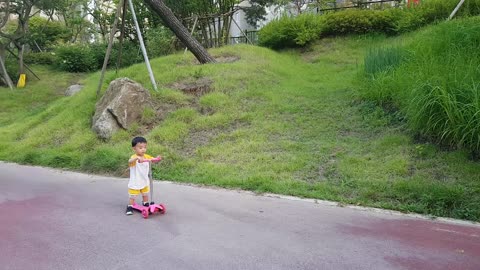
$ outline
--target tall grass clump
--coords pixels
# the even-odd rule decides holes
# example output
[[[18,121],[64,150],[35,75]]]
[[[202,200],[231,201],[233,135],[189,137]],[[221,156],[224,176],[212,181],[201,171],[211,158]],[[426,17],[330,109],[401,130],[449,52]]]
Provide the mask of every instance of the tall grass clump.
[[[373,76],[380,72],[387,72],[397,66],[402,62],[405,57],[406,53],[403,48],[395,47],[380,47],[378,48],[372,48],[368,50],[366,54],[364,63],[365,73]]]
[[[420,32],[404,45],[404,49],[409,51],[408,61],[387,73],[382,73],[377,76],[371,76],[371,73],[390,65],[381,54],[369,53],[365,59],[365,80],[362,92],[365,98],[375,101],[381,105],[392,104],[406,117],[408,125],[414,132],[422,137],[443,145],[459,148],[465,148],[477,154],[480,150],[480,84],[478,80],[480,76],[480,17],[472,18],[443,23]]]
[[[461,85],[455,85],[447,82],[442,85],[429,82],[414,90],[412,94],[413,98],[409,107],[408,114],[412,128],[424,135],[434,139],[439,142],[453,146],[465,147],[475,152],[479,152],[480,148],[480,83],[472,81]]]

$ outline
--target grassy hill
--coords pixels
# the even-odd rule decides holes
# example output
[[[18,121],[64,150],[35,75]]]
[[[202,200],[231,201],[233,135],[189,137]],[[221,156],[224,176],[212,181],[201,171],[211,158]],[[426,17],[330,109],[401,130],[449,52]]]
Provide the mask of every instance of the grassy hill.
[[[29,95],[35,95],[34,91],[51,91],[49,86],[38,87],[35,82],[12,95],[8,89],[0,89],[0,160],[62,168],[98,173],[121,175],[126,169],[126,161],[131,154],[130,141],[133,136],[144,135],[149,141],[149,153],[164,156],[164,162],[155,168],[155,178],[169,180],[307,197],[479,221],[480,217],[480,163],[470,160],[467,151],[447,151],[428,143],[415,141],[402,121],[387,113],[372,102],[362,101],[357,93],[359,72],[365,55],[371,46],[403,43],[404,39],[415,38],[414,34],[405,38],[359,37],[325,39],[303,51],[296,50],[277,52],[255,46],[235,46],[212,50],[213,56],[239,59],[235,62],[210,65],[197,65],[192,57],[179,54],[153,60],[152,65],[161,91],[151,93],[162,109],[158,111],[145,111],[142,122],[128,130],[119,131],[109,142],[98,140],[90,129],[95,103],[95,89],[99,79],[98,73],[82,79],[86,89],[73,97],[52,97],[48,106],[35,107]],[[213,91],[198,98],[171,88],[174,82],[194,81],[199,78],[208,78],[213,81]],[[108,72],[104,88],[115,78],[128,77],[151,89],[148,76],[144,65],[136,65],[118,72]],[[7,104],[23,104],[12,109],[5,109]],[[55,81],[64,84],[64,78]],[[157,115],[165,119],[159,121]]]

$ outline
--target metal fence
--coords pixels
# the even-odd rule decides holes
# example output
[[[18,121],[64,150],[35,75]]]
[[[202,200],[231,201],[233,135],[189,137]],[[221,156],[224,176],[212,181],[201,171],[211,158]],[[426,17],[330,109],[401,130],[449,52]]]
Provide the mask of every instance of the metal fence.
[[[377,7],[383,7],[383,5],[388,5],[393,7],[397,7],[405,1],[403,0],[358,0],[354,1],[351,1],[349,5],[340,4],[335,1],[330,6],[321,8],[319,7],[309,11],[319,14],[319,15],[325,12],[333,12],[342,10],[347,9],[369,9]],[[230,37],[230,44],[258,44],[258,30],[246,30],[243,35],[238,36]]]
[[[254,45],[258,44],[258,30],[248,30],[243,32],[246,34],[244,35],[234,37],[230,37],[230,44],[239,44],[243,43],[250,44],[254,44]]]
[[[359,0],[357,1],[352,1],[352,4],[350,5],[337,4],[337,2],[332,3],[329,7],[322,8],[318,7],[316,8],[316,12],[318,13],[322,13],[326,11],[336,11],[346,9],[366,9],[371,8],[375,6],[382,6],[385,4],[390,4],[390,6],[398,6],[405,1],[401,0]]]

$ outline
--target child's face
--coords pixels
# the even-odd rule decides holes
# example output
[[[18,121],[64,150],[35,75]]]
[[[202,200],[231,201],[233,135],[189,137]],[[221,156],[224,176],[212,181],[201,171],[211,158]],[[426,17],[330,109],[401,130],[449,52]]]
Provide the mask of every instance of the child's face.
[[[137,156],[142,156],[146,153],[147,147],[147,143],[139,143],[134,147],[133,148],[133,149]]]

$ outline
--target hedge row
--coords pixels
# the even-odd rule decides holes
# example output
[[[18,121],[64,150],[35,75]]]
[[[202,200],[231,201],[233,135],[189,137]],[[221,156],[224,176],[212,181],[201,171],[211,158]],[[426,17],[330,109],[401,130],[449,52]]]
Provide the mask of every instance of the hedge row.
[[[259,33],[259,44],[263,46],[278,49],[290,47],[300,47],[323,37],[356,34],[377,33],[381,33],[389,35],[394,35],[414,30],[420,27],[437,21],[446,19],[458,3],[458,0],[425,0],[418,6],[409,8],[405,7],[399,8],[392,8],[384,10],[348,10],[327,14],[322,16],[310,14],[307,14],[295,17],[283,17],[270,23],[261,29]],[[466,2],[457,14],[457,16],[471,16],[480,14],[480,0],[471,0]]]

